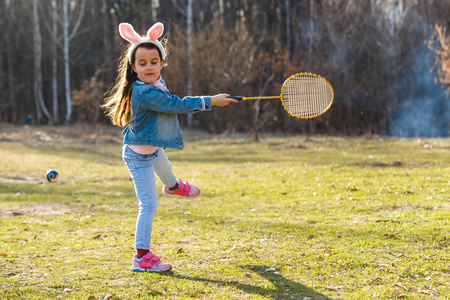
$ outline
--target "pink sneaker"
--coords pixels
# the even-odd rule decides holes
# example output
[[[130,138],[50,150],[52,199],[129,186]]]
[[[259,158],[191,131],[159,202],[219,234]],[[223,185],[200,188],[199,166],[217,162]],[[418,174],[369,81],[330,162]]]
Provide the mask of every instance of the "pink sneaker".
[[[150,252],[143,257],[139,259],[136,254],[134,257],[133,262],[131,269],[132,271],[141,272],[162,272],[170,270],[173,267],[169,264],[163,263],[158,256],[156,256],[151,252]]]
[[[164,186],[162,190],[163,194],[167,196],[178,196],[190,198],[194,198],[198,196],[200,192],[199,188],[193,185],[190,185],[188,182],[184,183],[179,179],[177,179],[178,185],[178,189],[177,189],[173,191]]]

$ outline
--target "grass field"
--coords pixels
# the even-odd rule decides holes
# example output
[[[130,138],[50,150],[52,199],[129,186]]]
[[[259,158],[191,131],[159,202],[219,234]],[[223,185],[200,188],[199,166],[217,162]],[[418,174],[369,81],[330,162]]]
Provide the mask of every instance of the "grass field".
[[[450,299],[450,139],[398,139],[375,137],[344,138],[311,136],[265,137],[256,143],[249,137],[216,137],[187,132],[185,151],[167,150],[177,176],[199,186],[203,194],[194,200],[161,197],[152,238],[152,251],[174,266],[173,271],[164,274],[134,273],[129,270],[133,254],[134,228],[138,206],[128,171],[121,159],[121,134],[118,128],[21,128],[0,126],[0,299],[321,299]],[[45,172],[52,167],[60,172],[59,181],[52,184],[45,181]]]

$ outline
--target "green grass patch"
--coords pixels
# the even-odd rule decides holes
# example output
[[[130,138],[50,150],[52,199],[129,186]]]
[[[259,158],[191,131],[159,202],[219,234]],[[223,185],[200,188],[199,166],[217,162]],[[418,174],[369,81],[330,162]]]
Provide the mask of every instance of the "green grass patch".
[[[0,142],[0,299],[336,299],[450,299],[450,193],[450,139],[400,139],[373,137],[348,138],[336,137],[265,137],[256,143],[249,137],[210,137],[197,139],[197,133],[188,131],[185,151],[166,150],[177,176],[201,187],[201,196],[193,200],[161,197],[152,237],[152,251],[174,266],[173,271],[164,274],[134,273],[129,270],[134,252],[134,232],[138,206],[128,171],[121,158],[120,130],[115,128],[25,128],[3,127]],[[45,172],[52,168],[60,171],[59,181],[52,184],[45,181]]]

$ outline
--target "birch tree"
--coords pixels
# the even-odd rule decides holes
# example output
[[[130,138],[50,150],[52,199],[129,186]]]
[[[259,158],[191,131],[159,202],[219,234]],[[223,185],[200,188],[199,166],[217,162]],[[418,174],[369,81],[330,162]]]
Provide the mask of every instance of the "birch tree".
[[[6,22],[4,23],[5,29],[5,40],[8,40],[8,43],[3,44],[6,49],[6,60],[7,80],[7,84],[8,98],[10,110],[11,119],[12,123],[16,123],[19,119],[18,104],[16,101],[16,89],[14,84],[16,71],[14,66],[15,44],[14,27],[13,22],[17,17],[15,6],[10,3],[10,1],[5,1],[5,16]]]
[[[8,105],[6,97],[6,73],[4,69],[0,69],[0,122],[4,122],[8,120],[4,117],[6,108]],[[0,38],[5,39],[5,29],[4,31],[6,20],[6,3],[2,2],[0,2]],[[0,62],[4,61],[4,52],[0,50]]]
[[[36,106],[37,124],[40,124],[42,120],[42,112],[49,119],[49,123],[53,123],[52,118],[48,110],[44,101],[42,90],[42,40],[40,28],[40,20],[38,10],[38,0],[33,0],[32,6],[33,10],[33,22],[34,44],[34,94]]]
[[[188,67],[188,71],[187,92],[190,97],[191,96],[193,91],[192,84],[192,65],[193,65],[192,61],[192,57],[193,31],[193,11],[192,11],[194,0],[188,0],[187,3],[187,7],[186,11],[187,15],[187,30],[188,50],[187,63]],[[193,128],[193,115],[194,114],[190,113],[187,116],[187,124],[189,128]]]
[[[286,44],[287,48],[290,52],[292,51],[291,40],[291,32],[290,27],[291,29],[290,13],[291,15],[290,8],[290,0],[285,0],[285,4],[286,20]]]
[[[58,21],[57,23],[58,13],[57,0],[51,0],[52,14],[52,25],[51,34],[54,38],[52,42],[52,99],[53,104],[52,108],[53,122],[58,124],[58,113],[59,107],[58,102],[59,104],[58,97],[58,69],[57,71],[58,65],[58,46],[56,37],[58,36]]]
[[[309,61],[310,63],[311,59],[313,52],[314,31],[314,0],[310,0],[309,3],[309,14],[310,20],[309,36],[308,53],[309,57]],[[310,67],[312,66],[307,66]]]
[[[177,3],[179,2],[175,0],[173,1],[178,7],[181,14],[186,17],[186,22],[187,52],[187,70],[188,74],[187,79],[187,95],[192,96],[193,90],[193,81],[192,76],[193,72],[192,68],[193,68],[192,52],[193,38],[193,5],[195,0],[186,0],[186,2]],[[187,117],[187,124],[190,129],[193,125],[193,114],[188,112]]]
[[[85,8],[86,0],[81,0],[80,7],[77,19],[71,31],[70,29],[70,25],[75,12],[75,6],[71,6],[69,9],[69,0],[63,0],[62,26],[63,28],[63,45],[64,67],[64,78],[65,92],[66,108],[65,121],[66,125],[69,124],[71,118],[72,112],[72,105],[70,77],[70,47],[69,49],[70,42],[76,35],[82,19],[84,14]]]

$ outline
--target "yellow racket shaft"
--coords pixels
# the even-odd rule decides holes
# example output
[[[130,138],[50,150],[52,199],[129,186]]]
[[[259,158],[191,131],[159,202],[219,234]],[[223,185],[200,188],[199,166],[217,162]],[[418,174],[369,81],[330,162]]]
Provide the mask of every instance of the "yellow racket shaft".
[[[248,97],[232,96],[233,97],[228,97],[238,100],[243,100],[241,101],[248,100],[255,100],[262,99],[260,100],[269,99],[281,99],[281,96],[269,96],[253,97]]]

